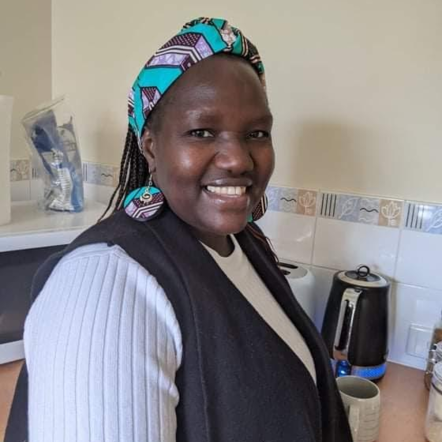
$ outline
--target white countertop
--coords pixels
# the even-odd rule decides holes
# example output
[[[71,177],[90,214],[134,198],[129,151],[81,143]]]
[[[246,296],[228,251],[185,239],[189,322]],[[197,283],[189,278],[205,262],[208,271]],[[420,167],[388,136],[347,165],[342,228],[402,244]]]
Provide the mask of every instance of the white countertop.
[[[103,213],[106,207],[105,205],[94,201],[86,201],[84,211],[79,213],[55,212],[43,211],[38,208],[36,201],[27,201],[25,202],[13,202],[11,208],[11,223],[0,226],[0,252],[68,244],[73,240],[81,233],[96,222]]]

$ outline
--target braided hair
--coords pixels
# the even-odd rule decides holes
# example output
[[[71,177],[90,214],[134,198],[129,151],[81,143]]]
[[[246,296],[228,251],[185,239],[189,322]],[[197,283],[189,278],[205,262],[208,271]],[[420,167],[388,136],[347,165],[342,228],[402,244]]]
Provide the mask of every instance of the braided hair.
[[[107,208],[99,220],[100,222],[113,207],[112,214],[122,208],[125,197],[133,190],[143,186],[147,182],[149,171],[149,167],[145,158],[139,148],[137,138],[131,127],[129,125],[126,137],[125,144],[121,161],[120,166],[119,181],[109,201]]]
[[[120,165],[119,181],[112,195],[105,211],[99,220],[100,222],[113,207],[111,214],[122,209],[124,201],[127,195],[135,189],[145,186],[149,178],[149,165],[139,146],[137,137],[130,125],[128,125],[128,129],[126,137],[124,149]],[[151,112],[149,118],[146,122],[146,129],[157,132],[159,124],[165,108],[170,100],[168,99],[171,95],[166,94]]]

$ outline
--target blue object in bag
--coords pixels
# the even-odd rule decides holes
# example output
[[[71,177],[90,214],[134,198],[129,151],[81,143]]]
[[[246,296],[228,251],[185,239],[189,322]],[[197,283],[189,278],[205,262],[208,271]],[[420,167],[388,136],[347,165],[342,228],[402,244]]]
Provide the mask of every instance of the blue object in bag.
[[[46,210],[81,212],[84,206],[84,197],[81,160],[71,115],[68,123],[58,125],[56,115],[51,107],[43,110],[35,111],[25,116],[23,123],[30,143],[37,153],[42,165],[43,179],[45,184],[43,205]],[[60,99],[53,106],[60,105]]]

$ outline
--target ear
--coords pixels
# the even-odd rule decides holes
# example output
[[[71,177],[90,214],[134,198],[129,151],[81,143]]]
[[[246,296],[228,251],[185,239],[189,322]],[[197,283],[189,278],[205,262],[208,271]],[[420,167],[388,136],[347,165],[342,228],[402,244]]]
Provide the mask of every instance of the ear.
[[[143,154],[147,161],[149,165],[149,169],[150,173],[154,173],[156,169],[156,145],[153,135],[151,131],[146,129],[141,141],[142,145],[142,150]]]

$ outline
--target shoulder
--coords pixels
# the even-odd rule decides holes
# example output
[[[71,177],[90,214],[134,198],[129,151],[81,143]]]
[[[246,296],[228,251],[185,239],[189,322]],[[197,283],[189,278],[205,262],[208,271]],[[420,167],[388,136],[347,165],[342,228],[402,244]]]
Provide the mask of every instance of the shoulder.
[[[31,440],[58,440],[81,441],[96,441],[173,440],[176,429],[174,412],[179,396],[174,380],[182,359],[182,343],[180,329],[167,296],[154,277],[118,247],[101,243],[81,247],[64,256],[55,267],[32,307],[25,324],[24,341],[29,380],[29,427]],[[159,403],[158,407],[151,407],[151,397]]]
[[[145,330],[140,315],[154,318],[153,323],[169,336],[175,344],[176,356],[180,361],[182,348],[180,329],[172,306],[164,291],[157,281],[155,277],[117,245],[109,246],[105,243],[97,243],[80,247],[65,255],[58,263],[48,278],[27,317],[25,327],[25,346],[31,349],[30,343],[37,336],[60,333],[69,325],[70,329],[89,327],[88,339],[102,339],[108,333],[113,333],[112,328],[117,327],[121,333],[131,333],[137,337],[136,328],[143,328],[143,333],[154,333],[154,330]],[[133,323],[134,317],[141,319]]]
[[[132,262],[138,265],[122,248],[117,245],[109,245],[105,242],[93,243],[95,244],[84,245],[79,247],[65,255],[60,261],[57,267],[62,267],[86,259],[108,259],[112,257],[121,261],[122,262]]]
[[[146,241],[151,240],[151,226],[135,221],[122,210],[115,212],[108,217],[100,221],[96,224],[90,227],[81,234],[68,246],[67,250],[72,251],[80,247],[92,244],[103,243],[112,243],[117,244],[119,240],[127,240],[136,237],[141,237]]]
[[[74,292],[77,284],[82,280],[82,289],[81,293],[85,293],[85,287],[93,281],[120,286],[123,281],[124,285],[133,280],[144,279],[150,282],[151,288],[155,288],[158,284],[154,276],[149,273],[144,267],[126,253],[124,249],[117,245],[109,245],[103,242],[100,242],[77,247],[63,256],[54,268],[46,281],[40,294],[37,300],[44,294],[53,290],[54,286],[61,285],[71,288]],[[94,291],[94,286],[89,288]]]

